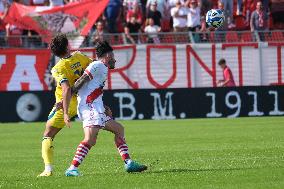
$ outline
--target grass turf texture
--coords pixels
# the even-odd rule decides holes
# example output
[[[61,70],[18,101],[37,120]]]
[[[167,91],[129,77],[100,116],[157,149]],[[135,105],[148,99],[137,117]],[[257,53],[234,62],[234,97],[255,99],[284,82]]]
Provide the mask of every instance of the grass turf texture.
[[[266,117],[261,118],[216,119],[203,119],[159,121],[120,121],[126,128],[127,141],[133,158],[150,166],[147,172],[135,174],[129,174],[124,171],[123,164],[113,143],[113,135],[105,131],[100,132],[96,146],[92,149],[80,168],[83,177],[73,178],[64,176],[64,172],[73,158],[75,150],[83,135],[81,123],[73,123],[72,129],[64,128],[54,141],[55,151],[55,167],[54,176],[47,178],[35,178],[44,169],[41,157],[41,137],[44,127],[44,123],[24,123],[0,124],[0,147],[1,151],[0,160],[0,188],[136,188],[248,188],[284,188],[284,117]]]

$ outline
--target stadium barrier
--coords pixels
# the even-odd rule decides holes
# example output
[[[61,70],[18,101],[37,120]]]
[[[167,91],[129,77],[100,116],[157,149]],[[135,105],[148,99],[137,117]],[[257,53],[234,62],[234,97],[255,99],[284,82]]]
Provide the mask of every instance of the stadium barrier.
[[[284,42],[284,30],[273,30],[271,31],[261,31],[257,32],[243,31],[226,31],[204,32],[161,32],[156,35],[143,33],[132,33],[131,36],[136,40],[136,44],[184,44],[189,43],[193,44],[206,43],[244,43],[267,42]],[[0,48],[38,48],[47,48],[48,44],[43,41],[41,36],[37,35],[28,36],[26,35],[11,35],[8,37],[4,36],[0,36]],[[70,36],[70,43],[71,47],[76,48],[94,47],[94,39],[91,33],[86,36]],[[129,40],[124,33],[110,34],[112,33],[106,33],[98,37],[102,39],[106,40],[113,45],[127,45],[132,44]]]
[[[226,117],[231,118],[249,116],[279,116],[284,115],[284,87],[270,86],[268,87],[249,87],[227,88],[194,88],[188,89],[184,88],[176,89],[161,89],[119,90],[107,90],[104,94],[104,102],[111,107],[115,118],[121,120],[144,119],[167,119],[200,118],[211,118]],[[36,121],[45,121],[52,107],[55,100],[52,91],[39,92],[0,92],[1,103],[0,112],[0,122]]]

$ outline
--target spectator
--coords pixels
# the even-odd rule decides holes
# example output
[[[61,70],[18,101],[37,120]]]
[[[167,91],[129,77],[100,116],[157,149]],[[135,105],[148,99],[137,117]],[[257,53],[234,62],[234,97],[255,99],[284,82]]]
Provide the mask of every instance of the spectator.
[[[171,14],[170,12],[171,8],[169,2],[169,0],[165,0],[164,3],[164,8],[162,13],[161,11],[162,17],[162,21],[161,26],[163,31],[170,31],[172,27],[171,20]]]
[[[2,47],[6,45],[6,41],[5,39],[7,34],[6,33],[6,22],[5,24],[4,19],[8,12],[8,8],[9,4],[7,2],[1,1],[0,2],[0,47]]]
[[[187,24],[188,30],[193,32],[198,31],[200,30],[201,24],[200,11],[200,7],[198,5],[197,0],[187,0],[186,4],[188,7],[188,3],[189,5],[187,17]]]
[[[218,63],[221,68],[222,68],[223,72],[223,80],[219,80],[217,84],[219,85],[217,86],[228,87],[235,87],[236,85],[234,81],[234,78],[232,73],[230,69],[226,64],[226,60],[222,58],[223,59],[220,59]]]
[[[228,20],[229,18],[225,16],[225,19],[223,25],[216,30],[219,31],[224,31],[228,30],[228,23],[229,21]],[[224,6],[224,3],[221,1],[219,1],[218,4],[218,9],[222,10],[225,14]]]
[[[258,0],[244,0],[243,5],[244,9],[243,7],[244,10],[243,11],[245,15],[246,19],[246,21],[245,21],[247,26],[251,25],[250,24],[250,17],[252,12],[254,11]]]
[[[42,47],[43,44],[41,40],[41,36],[35,31],[31,30],[23,30],[23,34],[22,32],[23,37],[22,38],[23,42],[23,46],[26,47],[33,48]]]
[[[262,2],[260,1],[258,1],[256,5],[256,10],[252,12],[252,13],[250,21],[250,27],[252,32],[256,31],[260,31],[267,30],[269,25],[268,21],[269,21],[267,13],[263,10]]]
[[[85,1],[83,0],[64,0],[65,4],[71,3]]]
[[[141,9],[137,3],[134,3],[132,9],[128,10],[127,13],[126,18],[126,22],[130,22],[131,17],[135,17],[136,18],[136,22],[139,22],[137,23],[142,24],[143,18],[143,14]]]
[[[30,5],[35,6],[42,6],[46,5],[47,1],[45,0],[32,0],[30,3]]]
[[[215,0],[201,0],[200,3],[201,15],[206,15],[207,12],[214,7]]]
[[[141,5],[142,7],[141,1],[139,0],[123,0],[123,6],[124,12],[123,10],[123,15],[126,15],[128,10],[132,10],[135,4],[139,4],[138,5],[142,11]]]
[[[202,16],[201,19],[201,25],[200,32],[203,32],[198,34],[200,35],[195,35],[194,38],[195,41],[198,42],[202,41],[203,42],[207,42],[209,41],[209,37],[207,29],[206,24],[205,16]]]
[[[7,24],[6,27],[6,34],[8,46],[13,47],[21,47],[22,45],[22,41],[21,37],[23,33],[23,30],[19,28],[14,25],[10,24]]]
[[[161,26],[161,20],[162,16],[160,11],[157,10],[157,2],[152,2],[150,6],[150,10],[148,11],[147,18],[152,18],[154,22],[154,25]]]
[[[31,0],[21,0],[21,4],[28,6],[31,6],[32,3]]]
[[[214,37],[214,41],[217,42],[224,42],[226,32],[228,29],[228,20],[229,18],[225,16],[225,21],[224,19],[223,25],[216,29],[212,27],[208,28],[214,31],[215,29]],[[219,9],[225,12],[224,7],[224,3],[222,1],[218,1],[218,9]]]
[[[242,15],[242,10],[243,0],[237,0],[237,8],[236,15]]]
[[[150,8],[151,10],[152,3],[157,3],[157,8],[156,8],[161,14],[161,21],[160,25],[163,31],[170,31],[171,27],[170,22],[171,19],[170,10],[171,9],[169,0],[148,0],[147,3],[147,18],[148,16]]]
[[[0,16],[2,14],[3,15],[7,13],[8,9],[9,5],[10,7],[11,1],[7,0],[0,0]]]
[[[96,24],[96,29],[94,33],[92,35],[92,43],[95,45],[97,42],[105,40],[104,39],[104,35],[103,37],[104,33],[104,25],[102,21],[98,21]]]
[[[5,46],[6,42],[5,40],[6,34],[6,23],[4,21],[2,16],[0,16],[0,47],[1,47]]]
[[[117,25],[119,20],[122,9],[122,4],[120,0],[110,0],[105,10],[105,17],[107,21],[107,28],[110,33],[117,33],[118,31]]]
[[[128,44],[129,43],[135,44],[138,43],[138,35],[137,35],[141,30],[141,24],[139,24],[136,20],[136,16],[135,18],[134,16],[130,18],[130,22],[127,23],[124,29],[124,30]]]
[[[157,5],[156,9],[161,13],[162,17],[166,16],[169,14],[164,11],[170,10],[166,7],[169,7],[169,0],[147,0],[146,8],[147,10],[147,14],[150,9],[152,4],[155,3],[156,3],[156,7]]]
[[[170,9],[171,8],[172,8],[176,6],[176,0],[169,0]],[[180,0],[180,3],[183,7],[185,4],[186,0]]]
[[[49,6],[52,7],[59,6],[63,6],[64,4],[64,0],[49,0]]]
[[[220,0],[221,3],[222,1],[224,8],[224,12],[226,19],[227,17],[228,27],[230,29],[236,27],[234,23],[233,25],[233,0]]]
[[[175,0],[176,2],[176,6],[171,9],[171,15],[173,18],[173,27],[175,32],[186,32],[187,30],[187,8],[183,7],[180,1],[181,0]]]
[[[160,41],[158,37],[158,32],[162,31],[161,30],[161,27],[157,25],[154,24],[154,22],[153,18],[148,18],[146,21],[146,26],[144,30],[146,34],[147,33],[148,34],[147,43],[160,43]]]

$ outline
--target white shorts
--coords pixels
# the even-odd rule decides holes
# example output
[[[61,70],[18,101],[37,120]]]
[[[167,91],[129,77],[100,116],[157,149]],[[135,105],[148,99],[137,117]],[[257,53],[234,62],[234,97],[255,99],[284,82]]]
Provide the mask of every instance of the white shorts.
[[[103,128],[104,127],[106,122],[112,119],[111,117],[107,116],[104,112],[105,110],[102,101],[97,101],[99,102],[94,102],[91,104],[78,104],[78,110],[77,108],[79,120],[82,120],[84,129],[86,127],[91,127],[98,126]]]

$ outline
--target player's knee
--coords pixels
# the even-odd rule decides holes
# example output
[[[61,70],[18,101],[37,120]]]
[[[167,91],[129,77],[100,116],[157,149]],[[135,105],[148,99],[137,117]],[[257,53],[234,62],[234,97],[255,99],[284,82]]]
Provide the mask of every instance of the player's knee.
[[[47,122],[46,125],[45,130],[43,134],[44,137],[49,137],[54,138],[56,134],[61,130],[54,127],[53,128],[50,122]]]
[[[83,141],[87,143],[91,146],[94,146],[96,143],[96,138],[85,138]]]
[[[49,137],[54,138],[55,137],[55,133],[53,131],[49,130],[45,130],[43,136],[45,137]]]

